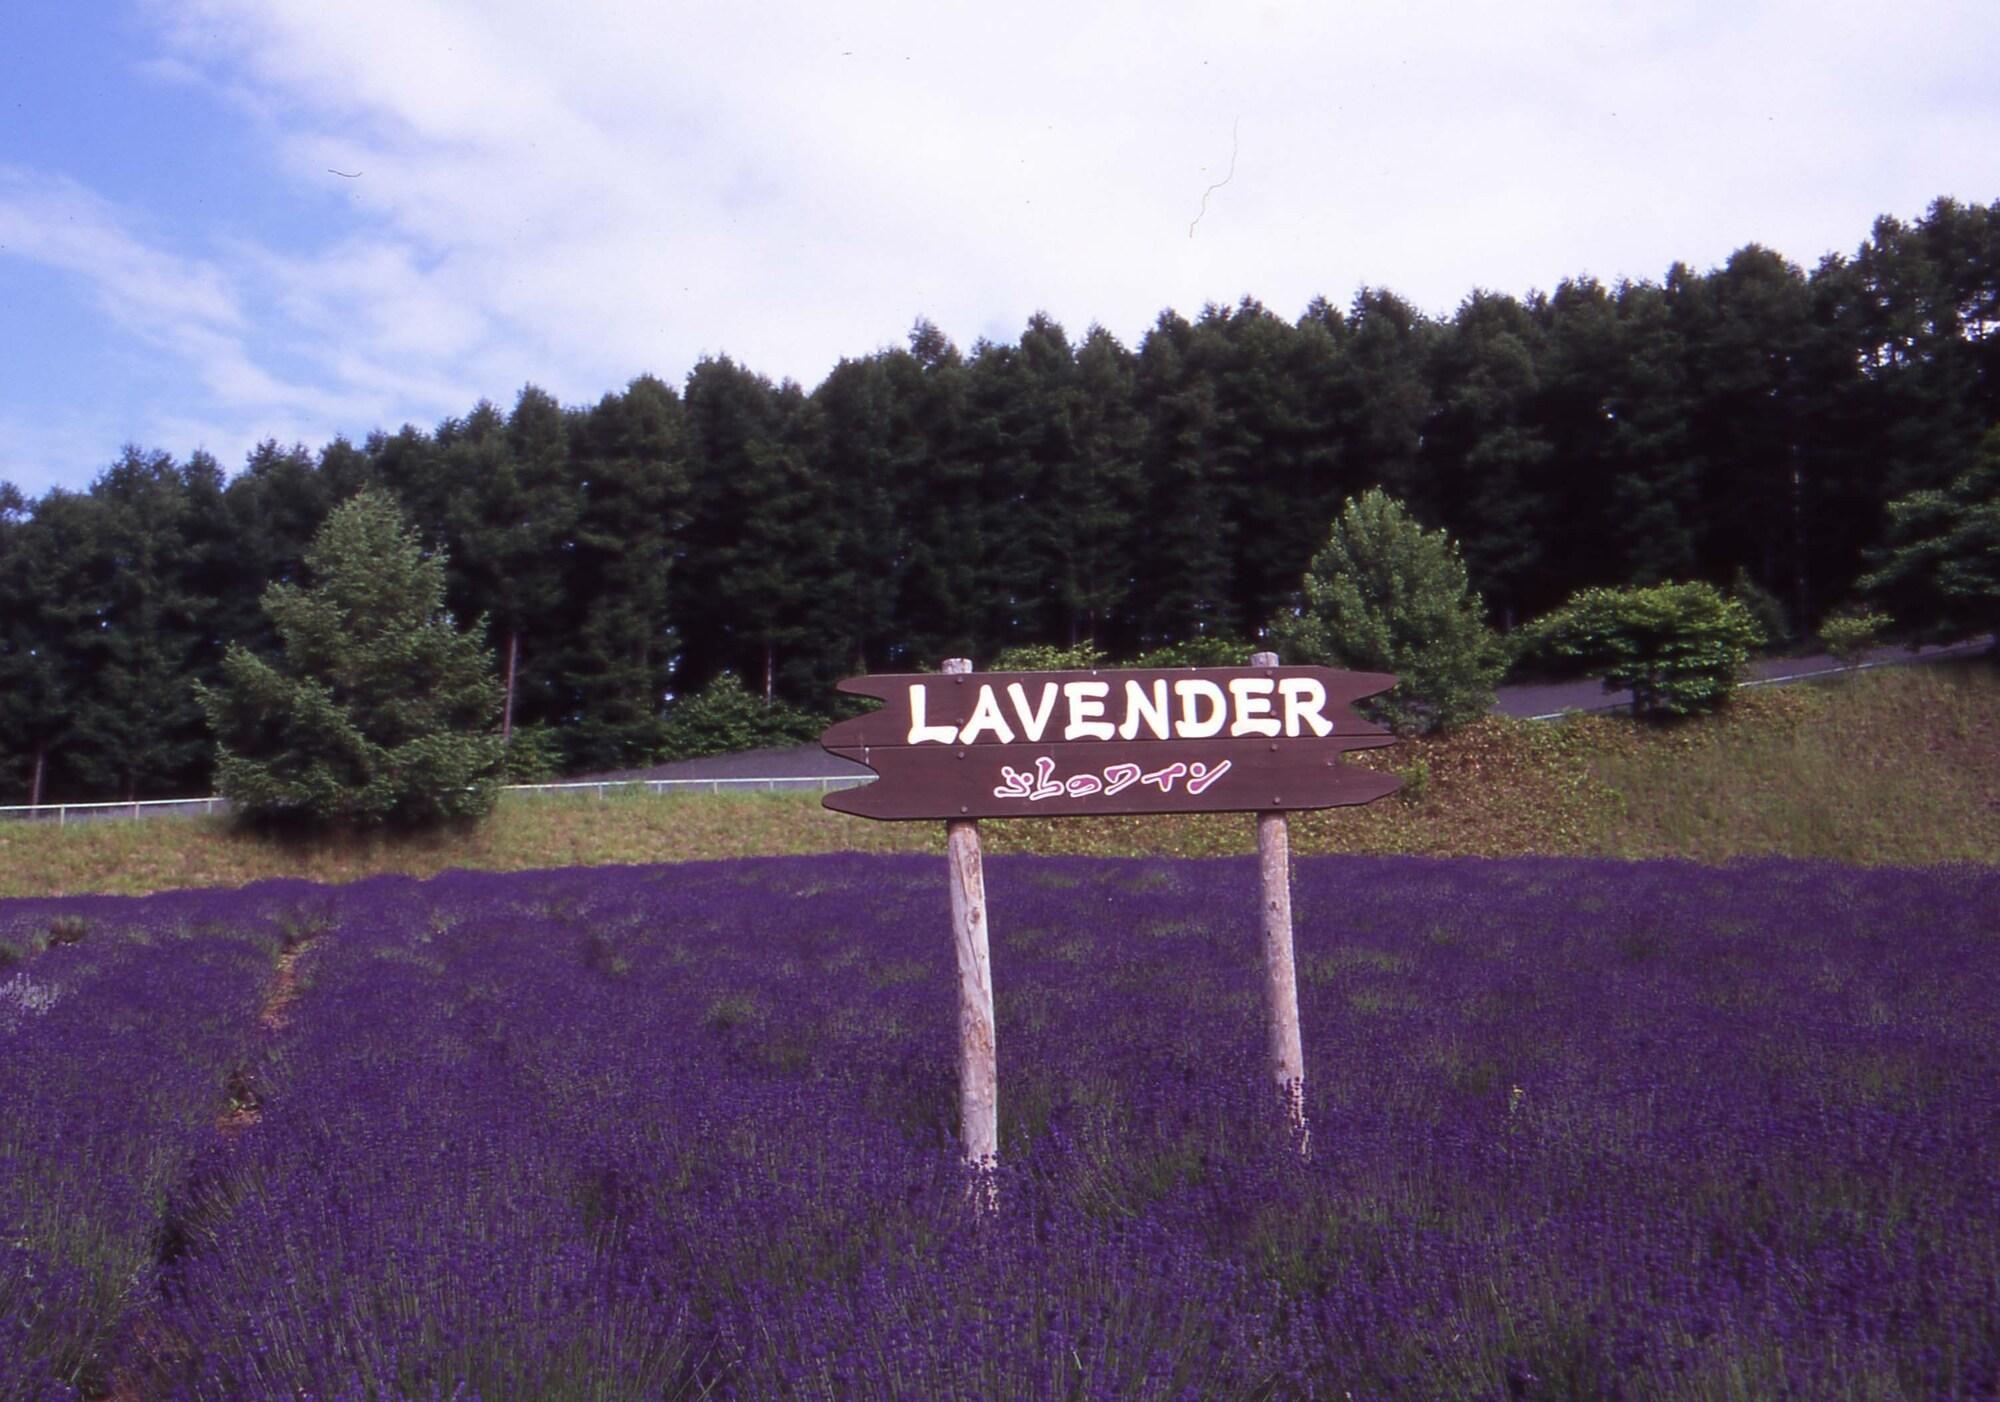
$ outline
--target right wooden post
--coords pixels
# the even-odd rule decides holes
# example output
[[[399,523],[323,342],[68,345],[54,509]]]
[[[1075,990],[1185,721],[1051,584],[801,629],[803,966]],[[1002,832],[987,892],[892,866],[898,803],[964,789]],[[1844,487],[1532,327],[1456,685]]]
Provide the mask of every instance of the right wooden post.
[[[1283,1098],[1302,1154],[1310,1154],[1310,1135],[1305,1116],[1303,1088],[1304,1070],[1299,1019],[1290,886],[1289,838],[1286,814],[1281,811],[1266,811],[1256,814],[1259,863],[1259,903],[1263,941],[1267,1051],[1270,1073]],[[1280,658],[1273,652],[1259,652],[1250,659],[1252,667],[1278,667]]]

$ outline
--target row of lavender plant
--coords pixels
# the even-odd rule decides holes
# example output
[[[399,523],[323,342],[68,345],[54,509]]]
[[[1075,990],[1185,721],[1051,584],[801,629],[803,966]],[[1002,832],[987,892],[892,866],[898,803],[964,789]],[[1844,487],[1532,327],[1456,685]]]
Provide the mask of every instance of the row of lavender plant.
[[[1296,897],[1313,1153],[1300,1158],[1264,1081],[1250,870],[1242,863],[1003,861],[991,864],[1005,1165],[995,1214],[974,1211],[953,1153],[952,980],[941,865],[929,859],[838,858],[369,883],[336,894],[333,927],[303,965],[311,983],[271,1061],[259,1124],[201,1156],[169,1211],[190,1247],[170,1268],[156,1383],[189,1396],[1434,1396],[1976,1396],[2000,1391],[2000,1067],[1994,1051],[2000,876],[1988,871],[1856,871],[1817,866],[1327,860],[1301,863]]]
[[[163,1202],[228,1106],[230,1075],[253,1057],[258,1012],[277,952],[294,932],[297,904],[311,889],[273,885],[235,893],[11,902],[0,907],[0,1398],[52,1398],[103,1393],[133,1343],[130,1334],[154,1296],[167,1229]]]

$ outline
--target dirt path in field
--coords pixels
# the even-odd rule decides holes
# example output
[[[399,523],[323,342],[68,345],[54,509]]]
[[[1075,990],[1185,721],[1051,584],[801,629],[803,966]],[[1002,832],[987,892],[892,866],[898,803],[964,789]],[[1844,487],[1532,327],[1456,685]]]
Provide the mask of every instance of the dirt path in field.
[[[258,1015],[259,1026],[266,1036],[275,1035],[288,1025],[292,1009],[299,999],[298,965],[318,936],[306,936],[284,947],[278,958],[272,983]],[[233,1070],[229,1079],[230,1106],[217,1120],[217,1129],[226,1137],[234,1137],[261,1119],[261,1101],[251,1069],[244,1065]]]
[[[283,1031],[300,996],[299,964],[318,938],[307,934],[280,950],[274,974],[258,1014],[258,1025],[265,1040]],[[261,1098],[253,1065],[248,1063],[233,1068],[227,1081],[229,1103],[214,1124],[223,1140],[232,1141],[261,1120]],[[158,1380],[152,1364],[144,1361],[118,1365],[106,1391],[88,1393],[93,1402],[144,1402],[158,1394]],[[140,1306],[126,1323],[127,1335],[143,1357],[171,1356],[175,1349],[173,1342],[163,1337],[157,1316],[149,1304]]]

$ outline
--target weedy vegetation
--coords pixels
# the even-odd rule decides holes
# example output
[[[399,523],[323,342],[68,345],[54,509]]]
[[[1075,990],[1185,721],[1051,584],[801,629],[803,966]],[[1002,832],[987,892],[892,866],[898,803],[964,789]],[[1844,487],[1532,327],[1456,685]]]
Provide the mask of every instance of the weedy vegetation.
[[[1294,851],[1499,856],[1541,854],[1630,857],[1791,855],[1860,864],[2000,863],[2000,674],[1978,662],[1868,673],[1810,686],[1743,691],[1723,713],[1657,726],[1638,726],[1624,716],[1580,715],[1557,723],[1485,719],[1451,735],[1414,738],[1349,760],[1401,772],[1404,794],[1366,807],[1294,816]],[[180,819],[74,825],[0,823],[0,896],[149,891],[295,877],[334,883],[387,872],[428,875],[455,868],[506,870],[833,852],[941,852],[939,824],[874,824],[823,811],[817,793],[660,796],[615,793],[611,798],[508,795],[485,824],[422,834],[373,834],[299,841],[239,831],[221,820]],[[1253,849],[1251,824],[1239,815],[990,822],[982,826],[990,853],[1227,856]]]

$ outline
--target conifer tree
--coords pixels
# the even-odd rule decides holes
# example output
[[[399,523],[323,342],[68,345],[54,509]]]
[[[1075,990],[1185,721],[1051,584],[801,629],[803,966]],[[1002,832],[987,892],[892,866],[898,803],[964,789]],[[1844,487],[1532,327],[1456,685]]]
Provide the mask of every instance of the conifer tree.
[[[490,657],[480,640],[484,619],[469,634],[457,631],[445,607],[445,562],[424,552],[391,499],[371,490],[332,511],[305,556],[311,584],[274,583],[261,601],[281,643],[282,657],[267,661],[235,645],[228,651],[218,684],[198,689],[201,705],[219,742],[218,787],[244,815],[255,819],[312,824],[417,826],[485,816],[498,794],[503,746],[494,729],[501,697]]]

